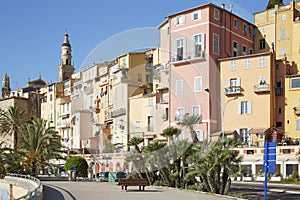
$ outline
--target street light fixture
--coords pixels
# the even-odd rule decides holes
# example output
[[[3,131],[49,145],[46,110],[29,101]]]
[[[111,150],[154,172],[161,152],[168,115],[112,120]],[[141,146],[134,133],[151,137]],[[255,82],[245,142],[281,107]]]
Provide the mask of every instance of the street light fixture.
[[[225,112],[227,104],[232,101],[238,99],[238,96],[235,96],[235,97],[228,100],[226,102],[223,109],[222,118],[222,139],[224,139],[224,131],[225,117]]]

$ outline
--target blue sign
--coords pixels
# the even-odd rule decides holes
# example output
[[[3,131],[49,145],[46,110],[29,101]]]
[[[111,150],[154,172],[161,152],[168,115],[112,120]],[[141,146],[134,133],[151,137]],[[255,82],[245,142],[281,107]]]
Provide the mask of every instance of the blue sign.
[[[265,142],[264,147],[264,172],[272,173],[276,173],[276,142]]]

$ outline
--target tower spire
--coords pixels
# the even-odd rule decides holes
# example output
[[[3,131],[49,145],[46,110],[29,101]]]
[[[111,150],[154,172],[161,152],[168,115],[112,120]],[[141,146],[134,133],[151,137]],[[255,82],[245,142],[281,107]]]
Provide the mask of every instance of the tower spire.
[[[66,28],[66,32],[64,36],[64,40],[62,45],[61,48],[61,60],[59,68],[59,81],[61,82],[70,79],[72,74],[74,73],[74,68],[72,60],[72,48],[69,41],[69,36]]]

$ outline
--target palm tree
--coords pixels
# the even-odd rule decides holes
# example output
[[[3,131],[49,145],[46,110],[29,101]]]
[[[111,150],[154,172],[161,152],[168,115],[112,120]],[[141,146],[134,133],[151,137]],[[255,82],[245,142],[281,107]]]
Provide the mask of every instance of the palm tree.
[[[138,145],[142,143],[144,140],[143,138],[138,137],[134,137],[129,140],[127,145],[130,146],[134,146],[136,151],[139,153],[141,153],[141,150]]]
[[[164,129],[162,134],[161,135],[168,138],[168,143],[170,143],[170,141],[174,141],[173,140],[174,135],[176,138],[179,134],[180,136],[181,131],[180,129],[173,127],[169,127],[165,129]]]
[[[25,119],[25,111],[19,111],[18,107],[14,106],[10,106],[7,110],[1,110],[0,117],[0,135],[1,133],[3,138],[4,137],[9,134],[10,135],[12,136],[12,141],[14,151],[15,150],[17,150],[18,146],[18,135],[22,126],[26,122]]]
[[[178,124],[184,127],[187,127],[190,131],[191,136],[192,138],[193,144],[196,144],[198,141],[197,135],[195,129],[194,131],[193,125],[202,122],[201,117],[197,116],[189,116],[187,117],[186,117],[180,122]]]
[[[216,143],[212,143],[208,151],[205,153],[203,146],[199,150],[199,146],[194,146],[194,153],[187,159],[189,164],[190,164],[188,176],[191,174],[196,174],[201,177],[206,191],[211,192],[218,194],[227,194],[230,187],[231,181],[229,176],[235,174],[238,170],[239,163],[241,162],[242,157],[239,157],[236,151],[229,149],[237,146],[237,143],[232,140],[224,139],[219,139]]]
[[[39,170],[52,169],[56,166],[49,161],[52,159],[62,159],[62,153],[64,150],[59,140],[59,136],[53,127],[46,128],[46,121],[42,119],[38,119],[35,121],[30,122],[32,123],[27,123],[21,131],[22,137],[20,143],[20,151],[23,156],[22,163],[24,167],[24,170],[32,175],[36,175],[39,171]]]

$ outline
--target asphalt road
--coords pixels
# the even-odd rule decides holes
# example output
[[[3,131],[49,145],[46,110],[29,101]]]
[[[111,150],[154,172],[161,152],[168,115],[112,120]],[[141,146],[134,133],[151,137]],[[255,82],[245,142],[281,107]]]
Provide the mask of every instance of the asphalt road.
[[[268,184],[268,188],[267,197],[268,200],[299,200],[300,198],[300,186],[289,185],[275,184]],[[256,199],[263,199],[264,195],[264,186],[262,182],[261,183],[247,182],[234,182],[231,186],[230,193],[241,193],[249,197]]]
[[[163,200],[167,199],[174,200],[183,200],[187,199],[192,200],[197,200],[201,199],[206,200],[228,200],[229,198],[222,196],[218,196],[196,192],[190,192],[176,189],[172,189],[156,187],[146,187],[144,191],[139,191],[137,186],[128,187],[128,191],[122,191],[120,187],[113,183],[95,182],[78,182],[56,181],[42,181],[44,188],[44,200],[100,200],[98,199],[107,200],[120,200],[124,199],[137,200]]]

